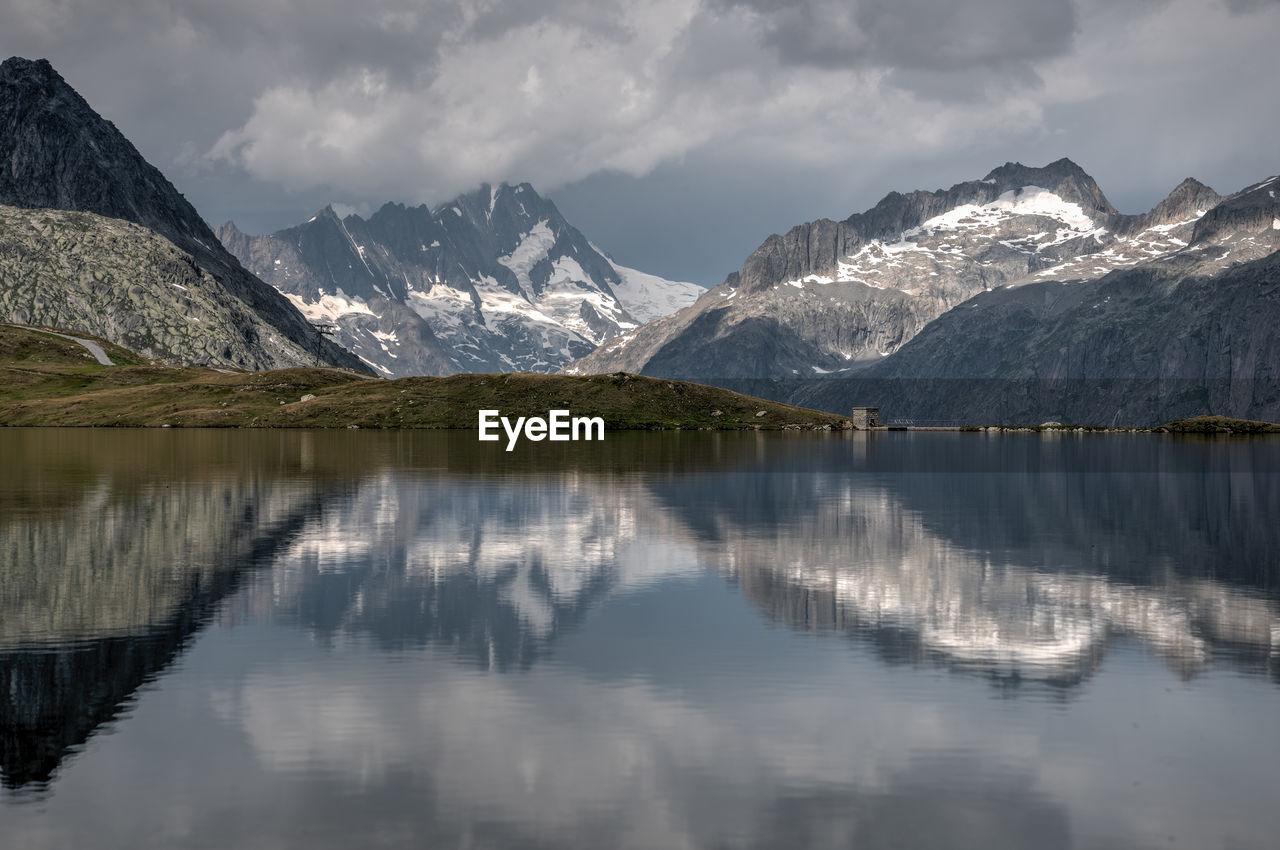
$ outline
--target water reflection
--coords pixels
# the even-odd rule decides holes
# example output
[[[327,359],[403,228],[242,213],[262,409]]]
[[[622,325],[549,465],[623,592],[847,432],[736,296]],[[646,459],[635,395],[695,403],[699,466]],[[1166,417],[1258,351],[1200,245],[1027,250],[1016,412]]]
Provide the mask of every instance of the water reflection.
[[[302,527],[321,497],[314,482],[279,466],[278,441],[235,442],[216,434],[185,435],[180,441],[150,440],[136,433],[120,435],[24,430],[5,434],[4,457],[12,475],[0,495],[5,508],[0,529],[0,774],[9,788],[47,782],[63,758],[82,744],[99,726],[113,719],[138,687],[170,664],[222,600],[239,586],[242,571],[272,553]]]
[[[463,435],[27,432],[0,433],[0,450],[21,464],[0,490],[0,705],[5,785],[36,788],[57,773],[57,805],[102,796],[101,811],[131,812],[145,799],[184,812],[203,794],[216,805],[158,837],[174,844],[235,844],[255,838],[237,823],[287,829],[287,814],[324,827],[322,844],[363,844],[369,831],[442,843],[505,846],[924,846],[952,839],[969,846],[1135,846],[1150,841],[1147,816],[1120,803],[1145,781],[1185,842],[1216,843],[1226,816],[1202,817],[1206,792],[1190,770],[1151,776],[1151,760],[1106,737],[1111,727],[1138,728],[1156,657],[1185,682],[1210,681],[1191,701],[1162,702],[1160,743],[1217,775],[1243,769],[1253,789],[1271,788],[1276,761],[1253,735],[1273,715],[1280,637],[1277,574],[1280,442],[1205,443],[1148,437],[1057,439],[947,435],[768,437],[757,435],[618,435],[596,446],[503,459]],[[993,711],[987,678],[1014,695],[1052,687],[1087,733],[1053,736],[1036,700],[1009,700]],[[116,723],[144,759],[105,746],[59,774],[56,767],[103,726]],[[30,846],[67,843],[75,828],[32,817],[6,833]],[[1265,846],[1270,811],[1250,797],[1238,829],[1242,846]],[[172,663],[204,628],[203,664],[234,673],[184,672]],[[197,777],[160,755],[176,745],[201,764]],[[155,738],[169,716],[202,734]],[[132,829],[123,815],[109,826],[124,844]],[[1229,705],[1234,725],[1204,723]],[[126,707],[151,719],[119,723]],[[1205,676],[1228,668],[1242,680]]]
[[[926,657],[1001,678],[1031,679],[1064,684],[1078,681],[1097,668],[1109,642],[1120,636],[1137,638],[1186,677],[1206,668],[1215,653],[1251,667],[1274,665],[1273,634],[1280,617],[1274,602],[1210,579],[1170,579],[1159,586],[1136,585],[1103,575],[1030,568],[962,548],[930,531],[922,516],[887,497],[887,493],[844,493],[837,505],[825,505],[772,538],[736,536],[703,555],[718,562],[769,615],[798,628],[839,629],[866,636],[884,647],[887,658],[912,661]],[[822,538],[820,529],[852,525],[858,532]]]
[[[438,643],[479,664],[494,669],[527,668],[559,633],[576,625],[604,597],[698,569],[691,545],[673,517],[653,505],[653,499],[637,481],[613,474],[492,478],[457,475],[424,475],[383,470],[361,480],[349,497],[312,519],[272,562],[269,606],[277,618],[295,621],[328,641],[339,632],[368,633],[388,650]],[[245,604],[258,613],[268,606],[265,586],[245,595]]]
[[[1068,444],[1005,438],[946,454],[944,439],[932,434],[929,443],[861,444],[844,439],[767,444],[754,437],[721,441],[719,462],[707,470],[587,468],[493,477],[399,471],[370,474],[330,514],[312,521],[273,566],[273,600],[323,635],[352,629],[374,634],[386,648],[436,642],[497,670],[527,666],[562,632],[609,595],[711,567],[733,580],[770,616],[800,629],[836,629],[871,639],[891,661],[931,659],[1005,680],[1071,684],[1091,674],[1116,638],[1138,639],[1185,677],[1207,669],[1215,656],[1252,670],[1276,671],[1279,628],[1272,557],[1280,548],[1266,511],[1280,502],[1277,480],[1247,443],[1206,469],[1203,445],[1153,439]]]

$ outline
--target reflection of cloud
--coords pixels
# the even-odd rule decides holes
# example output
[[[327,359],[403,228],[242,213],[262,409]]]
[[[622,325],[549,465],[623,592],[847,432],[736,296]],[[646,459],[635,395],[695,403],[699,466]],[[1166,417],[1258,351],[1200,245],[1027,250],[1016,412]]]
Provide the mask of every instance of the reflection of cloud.
[[[833,789],[808,795],[782,796],[769,803],[749,845],[762,848],[790,847],[921,848],[954,847],[1020,850],[1024,848],[1065,848],[1073,846],[1069,810],[1058,801],[1038,790],[1033,774],[1015,770],[994,770],[978,758],[950,756],[922,759],[886,778],[884,786],[865,794]],[[964,782],[946,783],[937,781],[941,776],[965,776]]]
[[[472,673],[426,657],[385,668],[375,664],[343,665],[352,672],[338,685],[321,669],[260,668],[215,707],[223,722],[244,729],[261,764],[282,777],[345,776],[353,794],[375,793],[398,775],[431,776],[430,819],[453,825],[495,820],[509,824],[525,841],[589,847],[589,824],[603,820],[613,825],[612,847],[688,847],[751,843],[751,837],[767,834],[773,820],[785,820],[777,810],[831,792],[847,803],[840,819],[874,831],[876,811],[889,809],[902,770],[912,774],[913,791],[973,802],[975,794],[1008,786],[986,781],[972,763],[952,764],[918,773],[901,760],[907,751],[944,751],[952,744],[953,726],[939,706],[858,699],[859,686],[832,670],[798,690],[782,688],[773,698],[735,700],[732,693],[678,696],[639,679],[604,684],[558,666],[541,667],[536,678]],[[985,757],[1020,774],[1018,786],[1033,796],[1036,742],[1024,734],[998,730],[998,718],[982,721],[993,741]],[[849,716],[850,704],[860,705],[856,719]]]

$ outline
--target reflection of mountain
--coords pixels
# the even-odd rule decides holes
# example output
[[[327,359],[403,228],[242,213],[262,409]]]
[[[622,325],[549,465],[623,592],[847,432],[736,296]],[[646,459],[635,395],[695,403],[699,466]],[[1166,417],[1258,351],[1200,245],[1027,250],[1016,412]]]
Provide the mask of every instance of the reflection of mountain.
[[[47,782],[63,758],[122,710],[136,689],[168,665],[183,649],[217,603],[238,586],[243,571],[271,553],[314,508],[317,496],[310,483],[262,471],[236,470],[232,464],[176,458],[149,471],[129,466],[140,459],[135,449],[164,457],[163,447],[126,437],[108,442],[91,437],[83,453],[68,446],[57,469],[46,468],[35,498],[15,499],[0,528],[0,692],[0,775],[8,788]],[[6,458],[14,458],[20,482],[38,466],[34,460],[59,439],[41,431],[5,435]],[[211,440],[195,439],[185,447],[209,450]]]
[[[1144,438],[1116,442],[985,439],[957,434],[964,440],[885,441],[865,463],[832,453],[824,473],[812,468],[707,476],[694,485],[663,487],[664,503],[680,514],[698,506],[702,512],[700,558],[733,576],[768,614],[799,628],[839,629],[868,636],[891,658],[935,657],[957,666],[999,676],[1062,682],[1078,681],[1095,667],[1109,642],[1120,635],[1139,639],[1186,676],[1206,666],[1215,654],[1276,673],[1280,609],[1256,590],[1276,588],[1274,553],[1280,550],[1280,533],[1268,519],[1280,499],[1280,484],[1267,465],[1274,457],[1256,444],[1215,447]]]
[[[367,634],[387,648],[434,643],[496,670],[527,667],[563,632],[607,596],[704,565],[724,571],[770,615],[799,628],[836,628],[868,636],[888,658],[929,658],[1003,678],[1076,683],[1091,672],[1116,637],[1137,638],[1186,676],[1205,668],[1216,653],[1248,666],[1274,666],[1272,629],[1280,625],[1270,554],[1280,550],[1280,532],[1267,523],[1270,507],[1280,503],[1273,448],[1262,442],[1220,446],[1154,438],[1019,438],[958,434],[912,439],[729,440],[717,443],[723,463],[685,474],[672,456],[632,474],[590,467],[475,478],[453,463],[445,475],[377,474],[366,478],[352,496],[306,526],[274,566],[269,606],[288,611],[323,636],[345,631]]]
[[[490,480],[459,476],[420,478],[381,472],[366,479],[352,497],[312,520],[274,562],[270,587],[261,587],[244,601],[251,607],[263,607],[256,595],[270,592],[271,603],[326,638],[343,631],[367,634],[388,649],[430,644],[452,647],[458,655],[497,670],[528,667],[561,632],[576,625],[604,596],[694,569],[693,553],[676,528],[677,520],[654,508],[644,489],[612,476],[545,475],[527,479]]]

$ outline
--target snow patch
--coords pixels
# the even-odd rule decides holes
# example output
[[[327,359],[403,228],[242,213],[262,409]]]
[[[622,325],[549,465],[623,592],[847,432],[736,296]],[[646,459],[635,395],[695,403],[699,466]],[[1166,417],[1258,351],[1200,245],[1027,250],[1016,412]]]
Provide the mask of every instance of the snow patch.
[[[522,290],[529,299],[534,298],[534,289],[530,276],[530,271],[538,262],[547,257],[555,242],[555,236],[550,229],[548,221],[544,219],[535,224],[528,233],[523,234],[520,241],[510,254],[498,258],[498,262],[511,270],[515,275]]]
[[[1042,216],[1060,221],[1065,227],[1059,228],[1056,242],[1064,241],[1064,231],[1071,234],[1068,238],[1084,235],[1095,230],[1095,225],[1078,204],[1068,202],[1049,190],[1036,186],[1027,186],[1020,190],[1011,190],[1000,195],[996,200],[983,205],[965,204],[927,220],[917,227],[904,232],[904,238],[942,231],[993,229],[1003,221],[1014,216]]]
[[[369,307],[361,300],[348,298],[340,288],[336,294],[322,294],[318,301],[310,302],[295,294],[281,292],[309,321],[318,321],[322,320],[334,322],[344,316],[355,314],[375,315]]]
[[[590,285],[592,282],[590,277],[575,258],[563,256],[553,261],[551,274],[548,281],[548,287],[558,287],[562,288],[567,284],[576,284],[581,283]]]
[[[1195,222],[1205,214],[1205,210],[1198,210],[1195,215],[1187,219],[1181,221],[1168,224],[1151,226],[1142,232],[1144,233],[1153,232],[1162,234],[1166,234],[1173,230],[1179,229]]]
[[[387,367],[374,362],[363,356],[357,355],[360,359],[371,367],[383,373],[388,377],[393,377],[393,372]]]

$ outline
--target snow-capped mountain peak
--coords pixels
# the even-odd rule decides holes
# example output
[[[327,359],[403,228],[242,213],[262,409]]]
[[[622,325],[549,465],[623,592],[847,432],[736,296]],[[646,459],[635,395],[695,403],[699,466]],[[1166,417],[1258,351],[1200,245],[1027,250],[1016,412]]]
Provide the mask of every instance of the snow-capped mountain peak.
[[[608,339],[693,302],[703,290],[695,285],[668,281],[614,264],[563,218],[556,207],[527,184],[486,184],[434,209],[387,203],[366,220],[358,215],[339,216],[330,206],[299,226],[261,237],[245,237],[228,224],[219,232],[243,263],[285,293],[305,314],[337,325],[336,338],[384,375],[447,374],[462,371],[554,371]]]
[[[569,368],[576,373],[629,371],[744,388],[742,381],[778,381],[850,372],[896,352],[932,321],[974,297],[994,289],[1055,281],[1071,285],[1140,265],[1180,261],[1186,251],[1203,249],[1222,234],[1222,250],[1196,260],[1223,267],[1262,256],[1275,243],[1273,186],[1263,182],[1225,200],[1196,180],[1185,180],[1154,208],[1141,216],[1118,214],[1092,178],[1068,159],[1037,168],[1009,162],[978,180],[963,182],[944,190],[891,193],[870,209],[840,221],[816,220],[770,237],[744,261],[740,276],[716,288],[694,306],[610,342]]]

